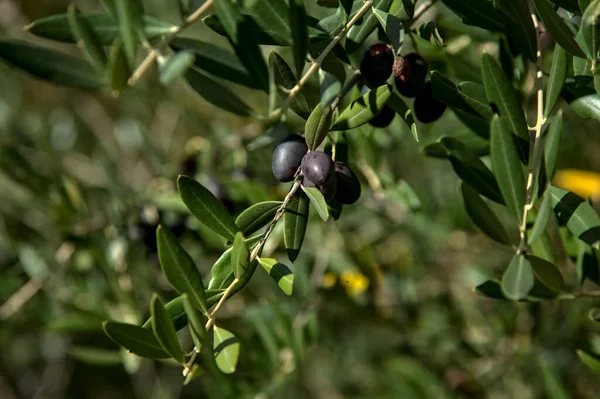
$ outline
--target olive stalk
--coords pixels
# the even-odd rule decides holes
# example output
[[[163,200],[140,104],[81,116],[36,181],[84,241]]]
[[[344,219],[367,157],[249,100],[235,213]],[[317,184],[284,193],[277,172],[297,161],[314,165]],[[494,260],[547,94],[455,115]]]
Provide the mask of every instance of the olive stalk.
[[[526,186],[526,196],[522,214],[520,229],[520,241],[517,250],[518,253],[524,253],[527,249],[527,217],[529,213],[533,208],[533,204],[535,185],[541,162],[542,146],[541,136],[545,122],[543,111],[544,98],[543,85],[542,59],[539,26],[539,22],[535,13],[531,0],[527,0],[535,29],[537,46],[536,53],[536,73],[537,95],[537,110],[536,123],[529,134],[531,153],[528,164],[528,176]]]

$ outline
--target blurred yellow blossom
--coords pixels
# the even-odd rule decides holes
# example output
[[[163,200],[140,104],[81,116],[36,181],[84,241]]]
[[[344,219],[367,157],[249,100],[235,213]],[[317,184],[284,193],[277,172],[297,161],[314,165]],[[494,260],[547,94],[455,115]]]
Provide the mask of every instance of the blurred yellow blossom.
[[[556,174],[553,180],[553,184],[558,187],[568,190],[582,197],[586,198],[592,196],[600,196],[600,174],[596,172],[572,169],[564,169],[556,172]]]

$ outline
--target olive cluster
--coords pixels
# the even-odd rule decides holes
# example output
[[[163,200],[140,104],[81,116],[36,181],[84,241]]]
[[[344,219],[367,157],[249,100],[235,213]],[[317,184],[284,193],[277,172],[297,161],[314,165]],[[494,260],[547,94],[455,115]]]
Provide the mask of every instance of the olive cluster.
[[[411,53],[404,56],[398,56],[395,60],[393,50],[389,45],[380,43],[370,46],[362,55],[360,66],[361,75],[367,81],[373,85],[379,86],[385,83],[393,73],[396,88],[401,95],[411,98],[415,98],[414,105],[414,114],[418,120],[424,123],[430,123],[440,118],[446,109],[446,105],[435,98],[432,89],[431,82],[427,80],[429,69],[427,62],[417,53]],[[387,127],[392,121],[395,115],[395,111],[386,105],[369,123],[376,127]]]
[[[307,187],[313,187],[318,189],[323,195],[326,201],[330,203],[335,200],[343,204],[353,204],[358,200],[361,194],[361,187],[358,178],[349,166],[344,163],[335,161],[323,151],[308,151],[308,147],[303,137],[296,134],[290,134],[279,143],[274,152],[272,162],[272,170],[275,177],[282,182],[289,182],[294,180],[299,169],[302,174],[302,186]]]

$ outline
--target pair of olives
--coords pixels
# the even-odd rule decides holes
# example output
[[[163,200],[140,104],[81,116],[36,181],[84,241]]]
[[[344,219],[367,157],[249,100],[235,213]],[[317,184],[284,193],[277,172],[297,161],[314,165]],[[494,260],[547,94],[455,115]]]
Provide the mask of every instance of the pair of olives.
[[[403,56],[398,56],[394,61],[394,55],[392,49],[389,45],[380,43],[370,46],[363,54],[360,65],[360,70],[364,79],[374,85],[379,86],[385,83],[392,73],[395,77],[394,82],[399,93],[405,97],[414,98],[414,114],[418,120],[424,123],[430,123],[440,118],[446,109],[446,105],[435,98],[432,91],[431,82],[427,81],[428,69],[428,64],[419,54],[413,53]],[[396,113],[389,106],[385,106],[369,123],[376,127],[387,127],[392,121]]]
[[[299,167],[302,173],[302,186],[316,188],[321,192],[328,203],[336,200],[343,204],[353,204],[358,200],[361,194],[361,188],[359,180],[349,166],[341,162],[334,162],[329,155],[321,151],[308,151],[308,147],[303,137],[296,134],[290,134],[279,143],[273,154],[272,169],[274,175],[280,182],[289,182],[293,180]]]

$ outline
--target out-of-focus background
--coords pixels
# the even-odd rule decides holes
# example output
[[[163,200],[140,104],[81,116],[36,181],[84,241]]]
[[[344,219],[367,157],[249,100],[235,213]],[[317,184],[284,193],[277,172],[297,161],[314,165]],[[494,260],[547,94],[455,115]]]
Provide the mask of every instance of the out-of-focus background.
[[[203,360],[207,375],[182,388],[181,368],[164,362],[143,360],[122,350],[102,333],[101,320],[112,319],[140,323],[147,319],[149,299],[156,290],[166,301],[176,295],[159,270],[154,232],[158,222],[174,230],[205,276],[222,251],[224,241],[192,218],[177,197],[174,181],[179,173],[193,176],[212,190],[234,216],[258,201],[283,199],[289,187],[273,178],[270,168],[272,148],[260,123],[238,118],[207,103],[180,81],[166,87],[159,84],[153,70],[140,84],[116,97],[108,90],[89,92],[59,88],[0,63],[0,398],[434,398],[598,398],[600,379],[577,360],[576,348],[600,349],[599,329],[587,319],[592,300],[519,304],[482,298],[472,289],[490,277],[498,277],[512,256],[511,251],[482,236],[468,220],[460,200],[457,178],[447,160],[426,157],[422,149],[441,135],[462,135],[477,141],[449,111],[434,125],[419,125],[420,143],[398,117],[389,128],[347,133],[351,161],[363,184],[363,196],[357,204],[346,208],[339,221],[322,224],[313,213],[302,252],[292,268],[296,276],[295,294],[287,298],[261,269],[244,290],[229,301],[219,317],[220,323],[239,337],[242,349],[237,373],[229,377],[219,373],[208,353]],[[464,79],[481,80],[476,68],[482,50],[497,51],[494,35],[459,24],[456,17],[438,3],[425,17],[436,19],[451,58],[436,47],[422,44],[421,53],[435,68]],[[37,18],[65,12],[69,2],[60,0],[0,0],[0,34],[76,53],[74,46],[43,41],[22,28]],[[598,126],[565,110],[566,129],[559,167],[600,170]],[[148,14],[179,24],[179,9],[170,2],[143,0]],[[232,84],[235,91],[256,110],[266,110],[266,96]],[[185,33],[227,47],[226,40],[199,24]],[[265,249],[288,264],[279,228]],[[576,280],[574,264],[561,254],[560,267],[569,284]],[[85,11],[99,6],[92,0],[77,3]],[[290,119],[289,130],[301,129],[302,120]],[[549,64],[552,43],[544,53]],[[180,337],[191,346],[185,330]],[[286,58],[290,50],[277,49]]]

